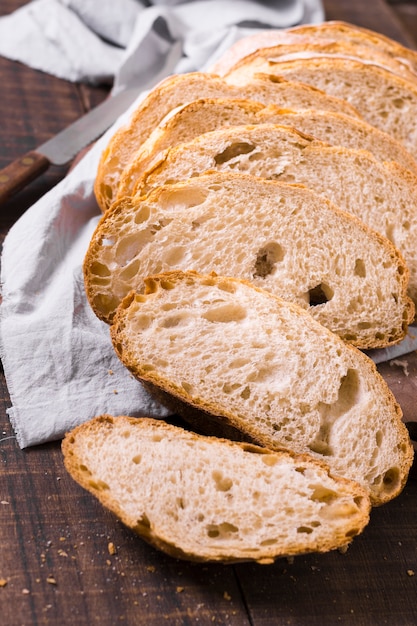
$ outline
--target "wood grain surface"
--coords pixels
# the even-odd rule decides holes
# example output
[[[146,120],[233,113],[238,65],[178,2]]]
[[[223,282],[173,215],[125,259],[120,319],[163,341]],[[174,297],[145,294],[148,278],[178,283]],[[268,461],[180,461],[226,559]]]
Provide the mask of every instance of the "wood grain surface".
[[[197,564],[178,561],[158,552],[136,537],[76,484],[64,471],[59,441],[22,451],[18,447],[6,413],[10,400],[2,372],[0,378],[0,623],[4,626],[81,626],[122,624],[152,626],[168,625],[297,626],[371,625],[410,626],[417,624],[417,481],[411,477],[401,496],[389,504],[373,510],[370,524],[344,555],[338,552],[298,557],[292,562],[281,560],[272,565],[241,564],[237,565]],[[106,96],[108,89],[81,87],[31,69],[0,57],[0,168],[48,139]],[[378,30],[410,46],[415,46],[411,20],[404,19],[404,6],[415,3],[388,4],[380,0],[325,0],[327,19],[341,19]],[[413,353],[379,368],[404,410],[405,421],[416,422],[417,374],[417,354]],[[26,209],[65,175],[65,169],[53,168],[1,208],[0,242],[11,226]],[[1,0],[0,14],[6,14],[24,4],[24,0]]]

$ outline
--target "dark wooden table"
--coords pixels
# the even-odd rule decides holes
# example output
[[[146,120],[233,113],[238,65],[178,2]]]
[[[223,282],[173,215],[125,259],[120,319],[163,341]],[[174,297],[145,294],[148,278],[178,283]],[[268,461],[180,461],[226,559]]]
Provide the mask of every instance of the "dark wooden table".
[[[417,484],[415,478],[410,479],[402,495],[393,502],[373,511],[370,524],[344,555],[337,553],[299,557],[292,563],[281,560],[270,566],[243,564],[232,566],[192,564],[166,557],[148,546],[126,529],[69,478],[63,467],[59,442],[22,451],[18,448],[6,414],[10,402],[4,378],[0,375],[0,624],[5,626],[74,625],[78,626],[127,624],[154,625],[221,624],[234,626],[301,625],[333,626],[337,624],[407,626],[417,624]],[[39,144],[70,123],[105,97],[107,89],[80,87],[0,58],[0,166]],[[417,8],[412,2],[386,4],[381,0],[336,0],[325,2],[327,19],[342,19],[380,31],[413,47]],[[417,391],[417,357],[415,353],[403,359],[407,367],[388,362],[380,368],[403,408],[406,420],[415,420]],[[0,236],[2,241],[9,228],[28,207],[65,175],[65,169],[54,168],[0,210]],[[6,14],[24,4],[24,0],[1,0],[0,14]]]

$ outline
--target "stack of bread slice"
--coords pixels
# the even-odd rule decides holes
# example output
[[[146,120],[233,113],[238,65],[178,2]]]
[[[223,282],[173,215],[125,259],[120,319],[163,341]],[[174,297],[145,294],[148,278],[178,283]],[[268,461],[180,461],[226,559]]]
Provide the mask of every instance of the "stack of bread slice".
[[[219,74],[198,72],[168,78],[149,93],[124,127],[117,131],[101,157],[94,189],[103,213],[84,260],[86,294],[95,314],[109,325],[116,354],[137,380],[188,424],[187,428],[151,420],[103,415],[69,433],[63,444],[66,466],[74,478],[149,542],[175,556],[200,560],[272,562],[277,557],[345,546],[367,525],[370,507],[385,503],[400,494],[412,465],[413,451],[399,405],[369,358],[359,350],[389,346],[402,340],[414,318],[417,299],[417,54],[378,34],[338,22],[268,33],[239,43],[212,68]]]
[[[342,112],[354,116],[360,117],[358,112],[344,100],[332,97],[319,90],[296,81],[286,81],[271,75],[260,76],[250,80],[246,86],[235,86],[212,74],[195,72],[183,75],[176,75],[169,77],[151,91],[133,114],[129,123],[117,131],[104,151],[99,164],[95,185],[95,193],[100,206],[104,212],[115,199],[120,180],[124,170],[153,130],[179,107],[185,104],[201,98],[217,98],[246,99],[287,108],[313,108],[321,110]]]
[[[236,98],[200,98],[179,108],[161,122],[141,146],[120,175],[117,191],[116,199],[132,194],[143,176],[162,155],[164,151],[176,145],[189,142],[207,132],[236,126],[270,124],[285,125],[333,145],[356,149],[369,150],[378,161],[395,161],[407,169],[417,174],[417,162],[405,148],[390,135],[356,117],[340,111],[331,111],[315,108],[291,109],[272,104],[265,104],[251,100],[243,100]]]
[[[410,271],[409,294],[417,304],[417,249],[415,245],[417,237],[417,176],[395,162],[378,162],[368,151],[349,149],[339,146],[331,146],[293,128],[272,124],[262,124],[254,126],[239,126],[207,133],[167,151],[154,164],[137,182],[135,190],[138,197],[154,187],[188,179],[208,171],[229,171],[240,172],[263,178],[300,184],[330,200],[341,209],[358,217],[371,228],[388,238],[401,250]]]
[[[225,73],[224,78],[233,85],[244,85],[259,73],[265,73],[289,80],[296,80],[320,89],[328,94],[342,98],[354,106],[367,122],[389,133],[404,144],[415,158],[417,153],[417,54],[385,38],[379,37],[334,21],[323,27],[293,31],[292,35],[296,40],[298,32],[301,39],[299,43],[277,45],[260,48],[239,60]],[[308,33],[309,43],[302,43]]]

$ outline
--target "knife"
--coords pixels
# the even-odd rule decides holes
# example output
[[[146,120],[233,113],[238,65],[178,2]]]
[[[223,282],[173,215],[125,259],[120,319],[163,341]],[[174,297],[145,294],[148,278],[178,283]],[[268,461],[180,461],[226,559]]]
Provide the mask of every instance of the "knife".
[[[58,134],[34,150],[28,152],[0,170],[0,205],[48,169],[50,165],[64,165],[70,162],[81,150],[104,133],[121,114],[125,112],[139,94],[139,90],[134,88],[124,90],[115,95],[110,97]]]

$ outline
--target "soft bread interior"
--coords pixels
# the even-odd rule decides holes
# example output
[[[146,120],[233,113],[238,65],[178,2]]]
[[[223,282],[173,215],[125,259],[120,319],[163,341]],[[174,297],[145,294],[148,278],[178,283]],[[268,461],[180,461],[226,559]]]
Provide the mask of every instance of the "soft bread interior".
[[[314,462],[311,458],[294,456],[284,452],[276,453],[250,445],[241,445],[224,440],[204,437],[154,420],[103,416],[67,435],[63,445],[66,466],[75,479],[121,517],[124,522],[153,544],[176,556],[201,560],[254,560],[269,564],[277,557],[314,551],[322,552],[348,545],[368,522],[369,502],[366,492],[355,483],[331,477],[325,465]]]

